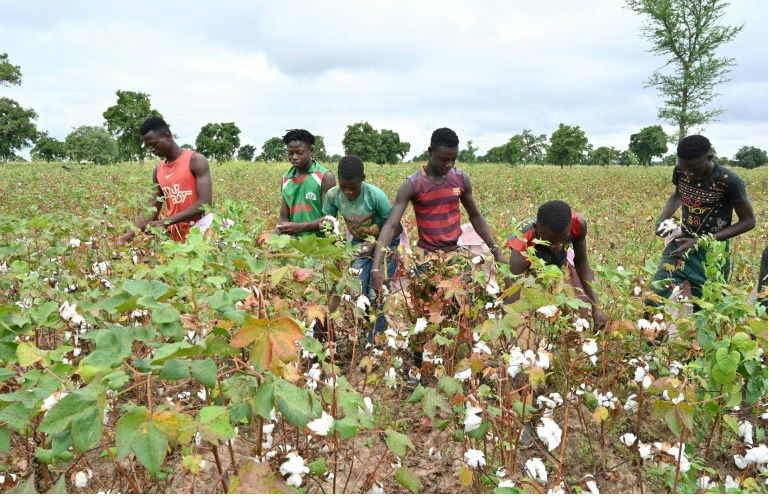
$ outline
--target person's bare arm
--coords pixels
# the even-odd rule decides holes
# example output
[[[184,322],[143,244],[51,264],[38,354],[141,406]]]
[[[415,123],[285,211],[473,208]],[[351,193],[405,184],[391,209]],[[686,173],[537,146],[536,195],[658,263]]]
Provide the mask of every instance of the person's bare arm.
[[[472,194],[472,185],[469,177],[463,171],[465,186],[465,190],[460,199],[461,202],[468,214],[471,223],[474,229],[479,236],[491,250],[497,247],[493,255],[495,259],[498,263],[505,263],[506,261],[501,249],[494,239],[489,226],[485,219],[479,210]]]
[[[738,217],[738,221],[713,234],[715,240],[724,241],[751,230],[755,227],[756,221],[752,205],[749,200],[734,205],[734,210]],[[673,257],[679,257],[697,244],[698,240],[690,238],[678,238],[677,240],[681,245],[669,254]]]
[[[515,276],[523,274],[529,268],[529,263],[516,249],[511,249],[509,261],[510,272]],[[514,303],[520,299],[520,290],[508,296],[502,301],[506,305]],[[510,278],[505,278],[505,288],[507,289],[511,287],[514,281]]]
[[[661,223],[667,219],[671,218],[676,211],[681,207],[682,203],[682,199],[677,190],[671,194],[664,207],[662,212],[656,222],[655,230],[659,229]]]
[[[608,322],[608,317],[600,307],[598,298],[590,283],[595,280],[595,276],[590,264],[587,253],[586,237],[587,233],[587,222],[585,218],[580,215],[580,237],[574,240],[573,244],[574,252],[574,265],[581,282],[586,295],[592,304],[592,311],[594,323],[596,329],[602,328],[606,326]]]
[[[164,219],[151,221],[148,225],[156,227],[165,225],[166,226],[188,221],[204,215],[203,205],[212,206],[212,180],[208,161],[203,155],[195,153],[190,161],[190,170],[196,181],[196,188],[198,195],[198,200],[186,209],[179,213]]]
[[[370,279],[370,287],[376,291],[380,290],[384,279],[381,269],[382,263],[384,256],[383,247],[388,247],[396,235],[397,231],[402,231],[402,226],[400,222],[405,211],[413,196],[413,188],[410,181],[406,180],[400,187],[397,194],[395,202],[385,223],[382,228],[373,251],[373,256],[372,267]]]
[[[154,193],[148,202],[148,206],[154,209],[152,215],[149,219],[145,219],[143,213],[139,213],[134,222],[135,226],[140,231],[144,231],[147,225],[158,218],[164,202],[160,199],[165,195],[159,185],[157,178],[158,165],[153,171],[152,177],[154,189]],[[131,241],[136,236],[137,232],[133,230],[129,230],[117,240],[117,245],[121,246]]]

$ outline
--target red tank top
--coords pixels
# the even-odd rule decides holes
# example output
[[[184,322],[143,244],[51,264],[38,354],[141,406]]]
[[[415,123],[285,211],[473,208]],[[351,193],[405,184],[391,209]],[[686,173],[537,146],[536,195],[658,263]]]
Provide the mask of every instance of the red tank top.
[[[418,246],[430,252],[438,251],[451,252],[458,248],[458,240],[461,233],[460,221],[461,213],[459,209],[460,197],[465,192],[464,176],[461,170],[452,168],[439,186],[428,179],[424,164],[420,169],[408,177],[413,189],[413,203],[418,232]]]
[[[168,163],[164,160],[158,165],[157,176],[158,183],[164,194],[167,211],[167,216],[172,216],[185,210],[194,204],[198,199],[196,180],[190,169],[190,162],[195,152],[185,149],[175,161]],[[190,221],[198,221],[201,217],[197,217],[188,221],[178,223],[167,227],[172,237],[176,241],[184,242],[190,230]]]

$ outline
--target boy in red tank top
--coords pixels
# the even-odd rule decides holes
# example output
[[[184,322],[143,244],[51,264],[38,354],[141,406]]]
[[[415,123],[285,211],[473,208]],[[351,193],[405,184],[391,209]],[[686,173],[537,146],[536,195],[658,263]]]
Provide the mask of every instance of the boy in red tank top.
[[[146,147],[154,154],[163,159],[153,171],[153,182],[156,186],[156,191],[149,203],[155,210],[151,218],[146,220],[141,213],[135,222],[137,228],[143,231],[147,226],[156,227],[165,227],[175,241],[184,242],[191,228],[197,225],[202,228],[210,226],[212,214],[205,215],[203,205],[212,205],[212,180],[207,159],[202,155],[189,150],[184,150],[176,143],[166,122],[158,117],[149,117],[141,126],[140,131]],[[137,234],[133,230],[119,239],[120,245],[129,241]],[[158,220],[164,202],[167,208],[166,217]]]

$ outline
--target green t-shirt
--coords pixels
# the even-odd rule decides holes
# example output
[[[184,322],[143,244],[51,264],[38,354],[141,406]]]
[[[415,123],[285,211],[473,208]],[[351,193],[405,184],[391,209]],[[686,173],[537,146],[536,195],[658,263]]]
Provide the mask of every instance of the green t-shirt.
[[[323,175],[329,170],[313,161],[306,176],[299,181],[294,180],[295,167],[291,168],[282,178],[282,195],[288,205],[290,213],[289,221],[298,223],[314,221],[322,216],[321,196]],[[298,236],[312,234],[309,232],[301,232]]]
[[[324,215],[336,217],[339,212],[345,220],[347,227],[354,237],[362,241],[370,236],[377,237],[391,210],[391,206],[386,194],[375,186],[363,182],[361,192],[357,199],[351,202],[347,198],[337,185],[327,192],[322,211]]]

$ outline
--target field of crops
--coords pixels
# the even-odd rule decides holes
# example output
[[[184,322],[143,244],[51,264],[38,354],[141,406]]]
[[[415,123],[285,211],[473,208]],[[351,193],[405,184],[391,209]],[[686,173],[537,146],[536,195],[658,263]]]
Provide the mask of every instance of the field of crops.
[[[356,294],[357,278],[346,271],[354,249],[336,236],[320,239],[259,236],[273,226],[279,210],[279,181],[288,164],[213,164],[215,226],[205,236],[193,234],[183,246],[154,235],[142,235],[123,248],[114,245],[149,197],[152,166],[8,165],[0,168],[0,487],[25,492],[311,492],[708,492],[767,493],[767,313],[749,301],[767,238],[767,169],[740,170],[756,213],[757,228],[731,241],[732,277],[707,284],[697,314],[678,304],[668,305],[640,332],[644,301],[664,243],[654,235],[654,223],[672,189],[670,168],[463,166],[473,181],[474,196],[499,243],[544,201],[562,198],[589,220],[588,246],[602,306],[613,320],[610,331],[596,333],[578,321],[581,303],[556,271],[546,268],[520,279],[525,298],[501,312],[502,274],[494,274],[490,258],[472,262],[472,278],[462,277],[454,266],[438,266],[430,277],[434,289],[426,299],[410,284],[387,297],[385,308],[390,324],[380,343],[382,351],[365,347],[366,310]],[[413,165],[367,167],[367,178],[392,198]],[[518,446],[522,422],[530,422],[536,433],[533,447]],[[537,337],[530,352],[510,345],[523,330]],[[413,367],[411,348],[418,344],[426,355],[420,370]],[[711,244],[713,270],[723,261],[721,244]],[[407,378],[420,375],[422,385],[412,392],[402,387]],[[328,309],[332,293],[347,295],[332,315]],[[323,340],[312,338],[313,321],[327,332]],[[410,208],[404,222],[410,233],[416,229]],[[523,384],[510,379],[520,370],[529,378]],[[224,217],[235,221],[233,228],[221,228]]]

